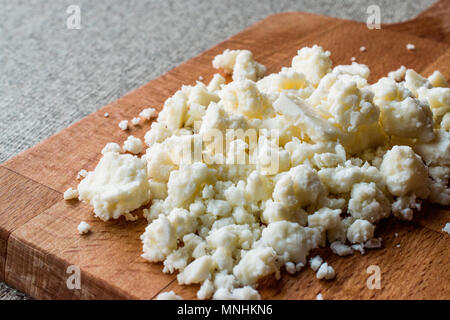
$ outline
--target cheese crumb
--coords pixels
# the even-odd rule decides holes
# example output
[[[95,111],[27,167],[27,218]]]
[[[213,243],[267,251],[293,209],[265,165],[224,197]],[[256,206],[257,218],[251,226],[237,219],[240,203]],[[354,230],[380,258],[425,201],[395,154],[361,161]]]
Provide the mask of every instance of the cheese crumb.
[[[321,257],[320,256],[316,256],[312,258],[311,257],[310,262],[309,260],[310,266],[313,271],[317,271],[321,265],[323,261]]]
[[[446,223],[446,224],[442,230],[443,231],[449,234],[450,234],[450,223]]]
[[[339,241],[334,241],[336,242],[331,243],[330,247],[331,249],[336,255],[343,256],[351,255],[353,253],[353,249]]]
[[[176,295],[174,291],[170,291],[168,292],[164,292],[159,294],[155,299],[156,300],[183,300],[183,298],[177,295]]]
[[[412,51],[414,51],[416,48],[414,44],[407,44],[406,46],[407,50]]]
[[[119,125],[118,125],[121,130],[126,131],[128,128],[128,120],[123,120],[119,122]]]
[[[332,279],[335,277],[335,271],[332,266],[328,265],[329,264],[325,262],[322,264],[321,265],[316,274],[316,278],[320,280],[321,279],[331,280]]]
[[[361,52],[366,52],[367,50],[368,49],[364,46],[361,46],[360,49]]]
[[[138,117],[136,117],[132,119],[131,122],[134,126],[137,126],[140,122],[140,118]]]
[[[77,229],[80,235],[86,234],[90,232],[91,228],[91,226],[87,223],[85,221],[81,221],[77,228]]]
[[[109,113],[106,112],[104,115],[105,118],[108,118],[109,117]]]
[[[79,171],[77,175],[77,179],[79,179],[79,180],[86,177],[88,175],[88,171],[84,169],[83,169]]]
[[[155,116],[156,110],[153,108],[147,108],[143,110],[142,110],[139,115],[142,118],[146,120],[150,120],[151,118]]]
[[[78,198],[78,191],[71,188],[68,188],[64,193],[64,200],[70,200]]]
[[[141,140],[131,135],[130,135],[124,143],[123,148],[126,151],[128,151],[134,154],[138,154],[142,152],[143,148],[143,144]]]
[[[324,300],[323,296],[320,292],[318,295],[317,293],[316,300]]]
[[[107,153],[111,152],[116,153],[120,153],[121,151],[121,150],[120,146],[116,143],[110,142],[109,144],[108,142],[102,150],[101,152],[104,156]]]

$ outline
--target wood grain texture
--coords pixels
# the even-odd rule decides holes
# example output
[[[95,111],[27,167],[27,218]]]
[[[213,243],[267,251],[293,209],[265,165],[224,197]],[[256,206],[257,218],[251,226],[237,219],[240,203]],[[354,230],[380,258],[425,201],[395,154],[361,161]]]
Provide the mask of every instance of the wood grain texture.
[[[0,166],[0,245],[0,281],[4,281],[5,260],[7,252],[7,242],[11,232],[21,226],[57,201],[61,199],[61,194],[38,183],[22,176],[10,170]]]
[[[394,31],[406,33],[423,38],[427,38],[446,43],[450,43],[450,0],[440,0],[426,10],[410,21],[394,24],[386,25],[382,27]]]
[[[61,200],[61,193],[68,188],[77,186],[76,175],[80,169],[92,170],[100,157],[100,151],[105,144],[112,141],[121,143],[131,134],[142,139],[151,122],[143,122],[138,126],[130,126],[130,131],[124,132],[117,127],[119,120],[134,118],[143,108],[154,107],[160,110],[163,102],[183,84],[193,84],[201,75],[207,82],[216,71],[212,69],[211,59],[228,47],[253,50],[256,60],[268,66],[268,72],[276,72],[283,66],[289,65],[298,48],[309,45],[318,44],[331,51],[334,64],[349,64],[352,56],[371,67],[371,82],[404,64],[426,75],[438,67],[449,80],[449,45],[429,39],[399,32],[394,28],[369,31],[364,24],[310,14],[290,12],[269,17],[163,75],[5,163],[0,169],[0,268],[4,269],[6,282],[32,296],[41,299],[151,299],[160,292],[173,289],[187,298],[194,298],[197,286],[181,287],[176,283],[175,275],[162,274],[162,266],[148,263],[140,257],[141,251],[140,237],[147,223],[143,218],[133,223],[121,220],[104,223],[94,218],[88,206],[78,202]],[[328,282],[318,281],[307,268],[296,276],[284,275],[280,281],[270,281],[261,285],[263,297],[278,299],[312,299],[320,292],[328,299],[450,298],[448,275],[449,263],[448,236],[440,230],[450,214],[448,208],[428,206],[412,223],[386,221],[379,231],[384,240],[384,249],[369,251],[366,255],[341,258],[332,255],[328,249],[319,249],[320,254],[337,269],[338,275],[336,281]],[[367,265],[378,264],[383,272],[383,289],[374,291],[366,288]],[[68,290],[66,284],[68,276],[66,270],[70,264],[81,268],[81,290]],[[82,219],[92,225],[93,233],[80,237],[75,229]],[[417,51],[406,51],[406,43],[415,43]],[[11,205],[11,198],[17,194],[17,204]],[[360,46],[366,46],[368,52],[359,52]],[[393,232],[399,232],[399,237],[394,239]],[[104,117],[105,112],[110,114],[109,118]]]

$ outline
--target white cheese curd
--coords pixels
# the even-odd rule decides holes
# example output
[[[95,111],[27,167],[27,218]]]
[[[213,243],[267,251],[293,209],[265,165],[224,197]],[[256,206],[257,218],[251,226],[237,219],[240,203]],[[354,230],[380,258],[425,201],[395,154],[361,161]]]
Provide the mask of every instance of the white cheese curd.
[[[143,150],[143,145],[142,141],[138,138],[134,137],[135,136],[130,135],[124,143],[123,148],[126,151],[130,152],[134,154],[138,154],[142,152]]]
[[[102,150],[101,153],[104,155],[109,152],[118,153],[122,152],[120,147],[117,143],[111,142],[109,144],[108,142]]]
[[[77,177],[77,179],[81,179],[80,180],[84,178],[88,175],[88,171],[84,169],[83,169],[79,171]]]
[[[153,108],[145,108],[147,109],[143,109],[139,114],[140,117],[146,120],[150,120],[151,118],[155,116],[156,110]]]
[[[265,66],[256,62],[253,58],[253,54],[247,50],[230,50],[226,49],[222,54],[215,57],[212,63],[214,68],[219,69],[223,69],[227,73],[232,74],[233,80],[242,80],[246,79],[256,81],[261,78],[264,74],[266,70]]]
[[[77,199],[79,195],[78,190],[71,188],[70,188],[66,190],[63,195],[65,201],[66,200],[70,200]]]
[[[449,234],[450,234],[450,223],[446,223],[446,224],[442,230],[443,231]]]
[[[79,199],[92,205],[96,216],[105,221],[118,218],[122,215],[129,216],[130,212],[149,202],[150,200],[150,191],[148,181],[146,163],[145,161],[134,156],[125,154],[119,154],[114,151],[105,153],[94,171],[89,173],[87,177],[81,181],[78,187]]]
[[[331,250],[337,255],[342,256],[352,255],[353,251],[352,247],[346,245],[339,241],[335,241],[330,244],[330,246]]]
[[[373,238],[374,232],[376,227],[366,220],[358,219],[352,223],[348,229],[347,234],[347,239],[352,243],[360,243],[365,242]]]
[[[292,66],[293,70],[306,76],[306,79],[314,85],[317,86],[320,81],[327,73],[331,71],[332,62],[330,58],[331,53],[328,51],[324,51],[322,47],[315,45],[311,48],[305,47],[298,51],[297,56],[294,57],[292,61]]]
[[[137,126],[140,122],[140,118],[138,117],[136,117],[132,119],[131,122],[134,126]]]
[[[411,220],[423,201],[450,205],[450,90],[444,76],[437,71],[427,78],[403,66],[375,82],[369,83],[370,70],[368,66],[356,63],[333,66],[331,53],[316,45],[298,50],[290,65],[264,77],[266,68],[256,61],[249,50],[227,50],[213,59],[213,66],[232,76],[214,74],[208,84],[198,81],[193,85],[184,85],[165,101],[160,113],[152,108],[144,109],[131,123],[150,120],[157,115],[143,141],[129,135],[122,148],[115,142],[108,143],[102,151],[103,156],[94,171],[84,173],[78,188],[79,198],[92,206],[96,216],[105,221],[123,216],[130,221],[138,218],[130,213],[141,207],[148,224],[141,238],[143,249],[142,257],[152,263],[162,263],[164,273],[176,273],[179,284],[199,284],[197,299],[261,299],[257,289],[260,282],[271,277],[279,278],[283,269],[293,275],[309,263],[319,279],[333,279],[336,271],[318,256],[310,257],[311,250],[329,245],[334,254],[341,256],[381,247],[381,238],[374,238],[376,223],[390,215],[403,220]],[[160,294],[160,298],[177,298],[174,292]],[[119,123],[122,130],[128,130],[128,120]],[[121,154],[122,151],[141,155]]]
[[[126,131],[128,128],[128,120],[123,120],[121,121],[120,121],[118,125],[121,130]]]
[[[310,266],[313,271],[317,271],[322,264],[323,261],[321,257],[320,256],[316,256],[312,258],[311,257],[310,262],[309,260]]]
[[[335,277],[335,271],[333,267],[329,265],[327,264],[329,263],[323,262],[317,271],[316,274],[316,278],[320,280],[321,279],[331,280],[332,279]]]
[[[168,292],[163,292],[159,294],[158,295],[155,299],[156,300],[183,300],[183,298],[177,295],[176,295],[174,291],[170,291]]]
[[[422,198],[426,198],[429,194],[428,169],[423,162],[420,156],[415,153],[409,146],[395,146],[384,155],[380,170],[383,176],[390,193],[396,196],[404,196],[414,194]]]
[[[77,229],[80,235],[83,235],[89,233],[91,229],[91,226],[87,223],[85,221],[81,221],[77,228]]]

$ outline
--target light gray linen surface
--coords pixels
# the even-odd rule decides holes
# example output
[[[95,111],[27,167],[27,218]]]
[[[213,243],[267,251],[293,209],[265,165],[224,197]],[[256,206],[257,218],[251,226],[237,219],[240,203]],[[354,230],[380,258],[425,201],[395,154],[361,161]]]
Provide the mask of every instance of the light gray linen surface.
[[[292,0],[280,1],[258,0],[193,0],[148,1],[140,0],[88,0],[84,1],[66,0],[0,0],[0,163],[43,140],[71,124],[194,56],[258,21],[272,14],[285,11],[305,11],[365,22],[368,16],[366,10],[369,5],[375,4],[380,6],[382,23],[398,22],[410,19],[432,4],[435,0],[369,0],[344,1],[332,0]],[[69,5],[78,5],[81,9],[81,30],[68,30],[66,23],[68,15],[66,11]],[[0,299],[24,299],[23,295],[0,282]]]

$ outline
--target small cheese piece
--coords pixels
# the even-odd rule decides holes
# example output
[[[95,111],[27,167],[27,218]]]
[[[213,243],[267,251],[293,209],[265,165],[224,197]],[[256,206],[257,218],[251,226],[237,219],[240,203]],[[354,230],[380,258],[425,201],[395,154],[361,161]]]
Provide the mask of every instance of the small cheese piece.
[[[128,129],[128,120],[123,120],[121,121],[120,121],[118,125],[120,129],[124,131]]]
[[[324,300],[323,296],[320,292],[318,295],[317,293],[316,300]]]
[[[448,87],[448,83],[445,77],[440,71],[437,70],[433,72],[433,74],[428,77],[428,81],[430,82],[433,87],[441,87],[446,88]]]
[[[375,227],[371,223],[366,220],[357,219],[352,223],[348,229],[347,234],[347,239],[352,243],[362,243],[367,241],[373,238]]]
[[[343,256],[351,255],[353,253],[353,249],[339,241],[335,241],[331,243],[330,247],[331,249],[336,255]]]
[[[143,109],[139,114],[140,117],[146,120],[150,120],[151,118],[155,116],[156,112],[157,111],[153,108],[145,108],[147,109]]]
[[[414,44],[410,44],[410,43],[406,45],[407,50],[412,51],[416,50],[416,48]]]
[[[317,271],[316,276],[316,278],[320,280],[321,279],[331,280],[331,279],[335,278],[335,271],[333,267],[329,265],[327,264],[329,263],[323,262]]]
[[[195,260],[191,263],[179,274],[177,278],[180,284],[186,284],[201,283],[210,277],[210,274],[214,267],[213,257],[206,255]]]
[[[270,247],[260,246],[245,253],[245,254],[238,264],[233,268],[233,273],[240,283],[247,285],[255,284],[260,279],[264,277],[274,273],[278,273],[278,268],[276,264],[276,252]]]
[[[373,182],[369,183],[362,182],[364,183],[358,183],[353,185],[351,193],[351,197],[348,204],[348,211],[354,218],[367,220],[373,223],[389,215],[391,206],[389,201],[381,190]]]
[[[317,86],[320,81],[327,73],[331,71],[332,62],[330,58],[330,51],[324,51],[322,47],[315,45],[312,47],[305,47],[298,51],[297,56],[294,57],[292,61],[292,66],[293,70],[299,73],[303,73],[306,77],[306,79],[314,85]]]
[[[142,152],[143,148],[143,144],[141,140],[131,135],[130,135],[124,143],[123,148],[126,151],[130,152],[134,154],[138,154]]]
[[[321,257],[319,256],[314,256],[316,257],[311,258],[309,262],[310,266],[313,271],[317,271],[322,264],[323,261]]]
[[[118,218],[122,215],[127,215],[132,211],[149,202],[150,196],[146,165],[146,161],[131,155],[112,152],[108,152],[103,155],[94,171],[81,181],[78,187],[79,196],[80,200],[90,203],[94,208],[94,212],[96,216],[105,221]]]
[[[132,119],[131,122],[134,126],[138,125],[140,122],[140,118],[138,117],[136,117]]]
[[[388,73],[388,77],[396,81],[396,82],[400,82],[400,81],[404,80],[406,73],[407,70],[405,66],[402,65],[400,68],[394,71]]]
[[[77,229],[80,235],[86,234],[90,232],[91,228],[90,230],[91,226],[89,224],[84,221],[83,221],[78,225]]]
[[[406,196],[398,197],[395,202],[392,203],[392,211],[395,216],[401,219],[411,221],[413,217],[413,209],[417,209],[419,212],[421,209],[421,204],[416,200],[416,196],[414,194],[410,196]]]
[[[77,179],[79,179],[79,180],[86,177],[88,175],[88,171],[84,169],[83,169],[79,171],[77,175]]]
[[[120,146],[116,143],[110,142],[109,144],[108,142],[102,150],[101,153],[104,155],[109,152],[118,153],[122,152]]]
[[[64,195],[64,200],[70,200],[77,199],[79,195],[77,190],[75,189],[70,188],[65,191],[63,197]]]
[[[430,192],[429,187],[428,170],[422,161],[421,157],[414,152],[409,146],[395,146],[385,154],[380,169],[390,193],[397,196],[404,196],[414,194],[422,198],[426,198]]]
[[[443,231],[449,234],[450,234],[450,223],[446,223],[446,224],[442,230]]]
[[[174,291],[168,291],[170,292],[165,292],[161,293],[157,296],[155,300],[182,300],[184,299],[180,296],[176,295]]]
[[[264,75],[266,68],[262,65],[258,63],[253,59],[253,55],[250,51],[246,50],[232,50],[226,49],[222,54],[215,57],[212,63],[214,68],[219,69],[224,69],[226,73],[232,74],[234,81],[247,79],[251,80],[256,81]]]

